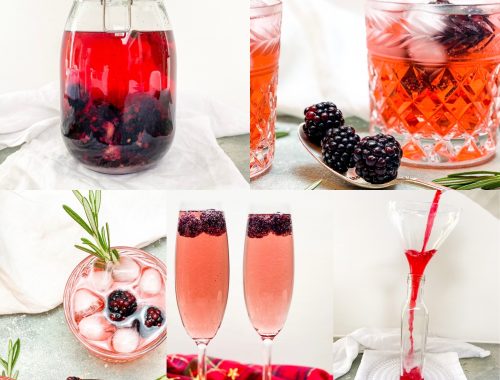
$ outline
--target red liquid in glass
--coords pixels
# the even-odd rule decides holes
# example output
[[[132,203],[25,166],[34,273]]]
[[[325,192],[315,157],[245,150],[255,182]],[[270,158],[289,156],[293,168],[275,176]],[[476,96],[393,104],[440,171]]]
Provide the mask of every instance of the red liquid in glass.
[[[410,274],[418,276],[423,276],[426,266],[437,251],[435,250],[426,250],[437,213],[440,199],[442,193],[439,189],[436,193],[431,206],[427,222],[423,245],[421,251],[412,250],[408,250],[405,252],[410,268]],[[420,281],[413,281],[412,286],[410,302],[409,323],[411,348],[409,353],[412,354],[414,348],[413,331],[414,315],[413,308],[415,307],[417,298],[419,293]],[[414,368],[409,372],[404,371],[403,375],[400,378],[400,380],[424,380],[418,368]]]
[[[95,32],[72,32],[67,31],[64,35],[62,51],[62,131],[67,148],[79,160],[92,169],[112,173],[130,173],[149,166],[159,160],[167,151],[172,142],[175,125],[175,89],[176,65],[173,32],[167,31],[117,33]]]

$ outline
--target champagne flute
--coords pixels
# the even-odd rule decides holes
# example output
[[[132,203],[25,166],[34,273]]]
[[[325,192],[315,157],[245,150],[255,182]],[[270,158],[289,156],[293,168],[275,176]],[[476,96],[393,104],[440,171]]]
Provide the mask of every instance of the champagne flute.
[[[228,298],[229,280],[229,257],[227,233],[224,213],[219,209],[209,209],[182,207],[179,216],[176,246],[176,260],[175,264],[176,276],[176,298],[182,322],[188,334],[195,342],[198,348],[198,380],[206,380],[206,355],[207,345],[215,336],[222,322]]]
[[[294,250],[291,213],[275,213],[262,212],[249,213],[248,220],[244,259],[244,287],[245,299],[248,315],[253,326],[262,339],[265,350],[265,361],[263,367],[263,380],[271,380],[272,374],[271,358],[272,350],[272,343],[274,339],[282,329],[286,320],[291,302],[294,279]]]

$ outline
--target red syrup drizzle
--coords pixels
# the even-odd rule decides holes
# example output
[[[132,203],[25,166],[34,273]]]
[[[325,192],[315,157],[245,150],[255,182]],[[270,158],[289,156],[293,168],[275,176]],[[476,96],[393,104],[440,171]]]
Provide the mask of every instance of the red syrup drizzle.
[[[440,200],[443,191],[438,190],[435,195],[428,216],[423,245],[421,251],[412,250],[408,250],[405,252],[410,268],[410,274],[413,275],[410,303],[409,324],[411,349],[410,347],[410,355],[412,355],[414,350],[413,325],[414,323],[414,313],[413,308],[415,307],[420,287],[420,279],[424,274],[427,265],[437,251],[433,249],[431,250],[426,250],[432,231]],[[408,372],[405,370],[399,380],[424,380],[419,368],[415,367]]]

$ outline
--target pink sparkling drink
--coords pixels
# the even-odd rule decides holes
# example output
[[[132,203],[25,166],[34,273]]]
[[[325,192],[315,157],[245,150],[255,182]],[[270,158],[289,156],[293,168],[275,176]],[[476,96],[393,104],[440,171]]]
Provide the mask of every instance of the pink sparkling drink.
[[[111,263],[105,264],[92,256],[88,257],[77,266],[68,280],[64,296],[64,307],[67,323],[76,338],[94,355],[106,361],[123,362],[135,360],[155,348],[166,339],[165,300],[166,267],[160,260],[144,251],[126,247],[117,247],[121,261],[116,264]],[[126,299],[130,301],[127,309],[118,313],[113,308],[113,299]]]
[[[188,334],[196,341],[210,341],[216,334],[222,321],[227,302],[229,285],[229,258],[226,228],[223,213],[219,211],[210,210],[206,211],[184,211],[180,213],[176,252],[176,289],[177,301],[182,320]]]
[[[200,211],[181,211],[179,217],[178,230],[176,246],[176,291],[177,303],[183,324],[187,332],[195,342],[198,348],[197,379],[205,380],[207,371],[206,360],[206,350],[209,343],[215,336],[222,322],[228,298],[229,282],[229,255],[225,217],[223,212],[211,209]]]
[[[249,218],[245,248],[244,267],[244,287],[247,310],[252,324],[261,337],[274,338],[282,329],[286,320],[291,301],[294,281],[294,249],[292,231],[291,218],[290,214],[251,214]]]

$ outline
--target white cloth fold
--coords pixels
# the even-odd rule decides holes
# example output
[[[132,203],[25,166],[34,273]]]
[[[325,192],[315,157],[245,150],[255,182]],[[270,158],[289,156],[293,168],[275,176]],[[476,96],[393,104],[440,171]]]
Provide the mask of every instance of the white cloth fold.
[[[59,192],[29,191],[18,192],[0,191],[0,314],[29,313],[40,313],[51,309],[61,304],[65,284],[73,269],[87,255],[74,247],[86,233],[62,209],[62,204],[67,204],[79,213],[83,213],[78,202],[70,191]],[[104,191],[100,221],[109,222],[112,245],[121,246],[143,247],[164,237],[166,233],[166,198],[163,192],[156,191],[134,192]]]
[[[308,105],[328,100],[336,103],[346,116],[358,116],[367,119],[369,114],[367,51],[364,15],[342,8],[337,2],[330,0],[305,1],[301,0],[287,0],[284,4],[284,13],[282,29],[282,43],[280,63],[280,76],[278,90],[278,112],[303,118],[303,110]]]
[[[171,149],[155,168],[131,175],[119,176],[104,175],[87,170],[71,156],[64,146],[59,130],[59,90],[57,84],[53,83],[38,90],[26,91],[0,95],[0,148],[19,146],[24,143],[21,149],[10,156],[0,167],[0,187],[4,189],[65,189],[81,187],[88,187],[112,189],[204,189],[227,188],[247,188],[248,184],[231,160],[218,145],[216,137],[248,133],[247,116],[225,108],[222,104],[191,94],[179,94],[176,135]]]
[[[356,374],[355,380],[399,380],[400,376],[399,369],[399,354],[395,352],[379,351],[365,350],[361,363]],[[460,364],[458,354],[453,352],[434,354],[430,353],[426,355],[423,373],[423,377],[427,380],[449,379],[458,380],[467,380],[463,370]]]
[[[334,360],[333,367],[334,379],[342,376],[349,371],[355,358],[366,349],[370,350],[387,351],[399,351],[400,343],[400,331],[395,329],[360,328],[347,336],[336,341],[333,345]],[[449,339],[430,336],[427,341],[426,351],[430,353],[442,353],[453,352],[457,353],[459,358],[465,358],[476,357],[483,358],[489,356],[490,352],[474,345]]]

